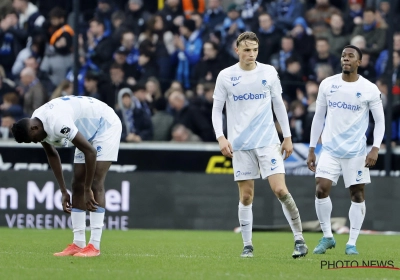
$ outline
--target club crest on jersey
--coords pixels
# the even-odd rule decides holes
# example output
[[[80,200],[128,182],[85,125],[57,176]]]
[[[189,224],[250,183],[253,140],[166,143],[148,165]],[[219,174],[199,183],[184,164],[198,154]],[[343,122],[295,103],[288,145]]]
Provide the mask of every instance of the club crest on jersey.
[[[68,136],[69,132],[70,134],[71,129],[69,127],[65,126],[64,125],[60,131],[60,133],[61,133],[66,136]]]
[[[359,98],[363,95],[359,92],[358,91],[356,95],[357,97],[358,98]]]
[[[271,159],[271,164],[274,165],[277,163],[276,159]]]

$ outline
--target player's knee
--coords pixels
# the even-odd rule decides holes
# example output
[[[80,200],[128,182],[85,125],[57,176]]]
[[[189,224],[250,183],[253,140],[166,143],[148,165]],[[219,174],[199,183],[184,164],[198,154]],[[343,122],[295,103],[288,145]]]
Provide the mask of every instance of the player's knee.
[[[315,194],[318,199],[320,199],[325,198],[329,196],[329,192],[322,186],[318,184],[316,188],[316,192]]]
[[[253,200],[253,195],[250,193],[243,193],[241,197],[241,203],[246,206],[251,204]]]
[[[364,195],[362,191],[358,190],[357,191],[351,192],[351,199],[353,202],[360,203],[364,201]]]
[[[84,185],[83,183],[73,182],[72,185],[72,194],[75,195],[80,195],[82,194],[83,196],[84,190]]]
[[[277,198],[280,198],[286,195],[287,193],[287,191],[285,187],[277,187],[274,189],[274,193]]]
[[[101,180],[94,179],[93,181],[92,188],[93,193],[95,193],[99,194],[104,193],[104,182]]]

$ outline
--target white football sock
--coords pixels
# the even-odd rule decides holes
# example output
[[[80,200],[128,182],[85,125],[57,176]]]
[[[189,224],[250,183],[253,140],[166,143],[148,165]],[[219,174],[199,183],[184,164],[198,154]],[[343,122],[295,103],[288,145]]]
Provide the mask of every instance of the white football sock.
[[[365,200],[364,202],[358,203],[352,201],[351,204],[349,211],[350,229],[348,245],[356,245],[356,242],[362,226],[366,212]]]
[[[302,233],[302,227],[300,215],[297,207],[290,193],[289,193],[278,199],[281,202],[283,211],[286,218],[291,228],[294,235],[294,239],[297,240],[304,240]]]
[[[74,236],[73,243],[79,247],[84,248],[86,245],[85,229],[86,227],[86,211],[79,209],[75,208],[71,208],[71,219],[73,230]]]
[[[100,244],[103,226],[104,224],[105,209],[101,207],[97,207],[97,208],[96,212],[90,212],[90,219],[91,235],[89,243],[93,245],[97,250],[100,250]]]
[[[244,245],[245,246],[252,245],[252,225],[253,221],[252,204],[250,204],[246,206],[239,202],[238,211],[239,222],[240,224],[242,237]]]
[[[332,203],[330,198],[328,195],[328,197],[320,199],[316,198],[315,200],[315,204],[316,212],[321,228],[323,232],[323,236],[327,238],[332,238],[333,236],[331,228],[331,221]]]

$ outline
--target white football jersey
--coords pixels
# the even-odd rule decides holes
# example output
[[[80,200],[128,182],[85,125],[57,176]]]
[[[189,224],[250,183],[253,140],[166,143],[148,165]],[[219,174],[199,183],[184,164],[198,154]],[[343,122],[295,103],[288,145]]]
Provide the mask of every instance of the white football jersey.
[[[380,92],[376,85],[359,75],[359,79],[355,82],[344,82],[341,73],[327,78],[321,82],[319,89],[317,100],[317,105],[322,106],[327,106],[327,114],[325,122],[325,126],[322,133],[322,144],[323,150],[335,157],[342,158],[351,158],[359,156],[366,155],[366,138],[365,134],[367,130],[369,122],[369,110],[382,105]]]
[[[226,102],[227,119],[228,139],[232,145],[234,151],[241,150],[249,150],[264,147],[273,144],[281,144],[274,123],[271,102],[271,97],[277,96],[282,94],[282,89],[277,71],[273,66],[264,64],[257,62],[256,68],[250,71],[246,71],[241,69],[238,63],[221,71],[217,78],[216,85],[213,97],[214,99]]]
[[[94,98],[82,96],[66,96],[51,100],[34,111],[32,118],[39,118],[42,122],[47,136],[43,141],[55,146],[69,146],[71,141],[74,139],[78,131],[86,138],[89,142],[93,140],[95,136],[100,136],[108,129],[115,118],[118,118],[113,109],[106,104]]]

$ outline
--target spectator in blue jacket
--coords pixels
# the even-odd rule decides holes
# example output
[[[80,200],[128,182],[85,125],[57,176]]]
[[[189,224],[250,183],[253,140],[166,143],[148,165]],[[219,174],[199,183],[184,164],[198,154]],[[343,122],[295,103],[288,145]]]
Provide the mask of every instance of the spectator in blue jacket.
[[[303,16],[303,4],[298,0],[276,0],[278,1],[273,1],[268,5],[266,9],[273,19],[276,26],[282,30],[287,31],[291,29],[296,18]]]
[[[201,57],[202,41],[199,30],[196,29],[195,22],[190,19],[185,19],[182,26],[179,29],[181,37],[175,37],[175,45],[177,49],[176,56],[178,60],[176,76],[176,80],[182,83],[185,89],[189,89],[191,85],[190,81],[194,66],[198,63]]]

